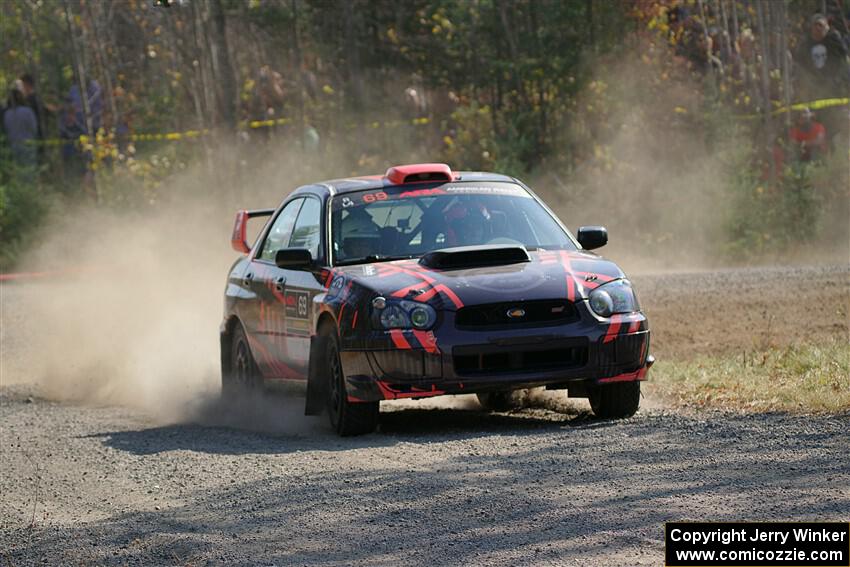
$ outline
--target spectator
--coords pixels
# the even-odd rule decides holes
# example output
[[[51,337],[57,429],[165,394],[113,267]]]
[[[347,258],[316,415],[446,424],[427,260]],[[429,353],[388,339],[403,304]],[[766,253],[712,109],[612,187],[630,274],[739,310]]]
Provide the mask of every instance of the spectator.
[[[681,35],[676,48],[676,54],[687,59],[689,68],[700,73],[706,73],[714,66],[718,66],[719,62],[713,55],[714,49],[712,39],[703,23],[694,16],[684,22]]]
[[[87,134],[96,134],[101,127],[103,114],[103,100],[101,87],[98,82],[93,79],[89,79],[87,90],[87,100],[93,132],[88,132],[84,111],[84,107],[80,93],[79,85],[75,82],[69,90],[68,97],[74,109],[74,119],[79,127]]]
[[[763,106],[760,80],[758,70],[759,56],[757,50],[757,43],[753,31],[749,28],[743,28],[740,33],[734,45],[732,62],[733,62],[731,73],[733,83],[736,87],[737,103],[749,107],[754,111]]]
[[[85,96],[88,108],[88,124],[86,119],[85,108],[80,92],[79,84],[75,82],[69,89],[68,98],[71,108],[71,114],[66,116],[64,121],[67,134],[73,135],[77,132],[94,137],[102,127],[103,111],[103,101],[102,90],[98,82],[93,79],[88,79]],[[82,173],[82,186],[85,192],[93,198],[97,199],[94,175],[91,165],[93,161],[92,151],[81,149],[77,143],[66,143],[62,153],[66,163],[74,174]]]
[[[722,73],[727,73],[726,69],[732,59],[731,47],[728,33],[716,26],[710,26],[708,32],[711,49],[711,63]]]
[[[427,116],[428,112],[427,102],[423,91],[412,87],[407,87],[404,92],[405,106],[409,109],[412,116],[417,117]]]
[[[285,96],[284,81],[282,74],[272,69],[269,65],[263,65],[259,71],[257,85],[258,94],[261,110],[258,116],[259,119],[268,119],[280,117]]]
[[[666,13],[668,25],[673,30],[678,30],[689,17],[688,7],[680,5],[674,5]]]
[[[132,95],[128,95],[127,91],[121,86],[116,86],[113,92],[113,96],[116,104],[117,114],[117,120],[114,131],[115,135],[115,139],[119,153],[125,156],[135,153],[135,149],[132,143],[132,136],[136,115],[136,111],[132,104]]]
[[[815,14],[811,19],[810,35],[807,40],[801,43],[796,59],[799,71],[799,86],[798,90],[803,101],[808,101],[838,97],[845,97],[850,90],[850,61],[848,61],[848,49],[839,33],[830,27],[827,18],[821,14]],[[835,148],[843,147],[847,143],[848,133],[847,107],[838,107],[820,109],[820,121],[833,139],[828,141]]]
[[[46,119],[46,115],[49,110],[43,103],[36,91],[33,77],[28,73],[24,73],[20,78],[23,88],[23,93],[25,97],[26,104],[34,111],[36,118],[38,129],[37,138],[40,140],[44,139],[43,125],[42,121]]]
[[[37,164],[37,150],[35,142],[37,135],[37,124],[35,112],[27,105],[22,81],[16,80],[9,98],[9,106],[3,114],[3,125],[11,150],[13,158],[26,175],[31,175],[34,171]]]
[[[827,132],[825,126],[814,119],[814,115],[809,108],[804,108],[798,116],[797,123],[790,129],[790,138],[799,160],[803,162],[816,161],[827,152]]]
[[[801,72],[801,91],[814,98],[822,98],[844,96],[850,91],[850,63],[848,63],[848,50],[839,33],[835,30],[830,28],[827,18],[821,14],[815,14],[811,19],[810,34],[807,41],[801,43],[800,50],[797,55],[797,59]]]
[[[306,153],[310,155],[317,155],[321,146],[321,138],[317,129],[308,121],[305,126],[303,136],[303,147]]]
[[[259,69],[255,80],[249,81],[246,85],[246,90],[243,95],[242,115],[246,117],[248,121],[257,121],[261,122],[283,118],[283,112],[286,92],[284,79],[280,72],[274,70],[268,65],[264,65]],[[257,128],[252,128],[251,133],[243,132],[244,139],[269,140],[276,135],[275,128],[264,126]]]
[[[80,150],[78,143],[80,136],[85,134],[84,126],[77,121],[77,115],[73,100],[69,97],[59,112],[59,136],[62,140],[61,153],[65,169],[66,175],[82,178],[86,175],[86,161]]]
[[[781,185],[785,171],[787,138],[783,128],[774,123],[762,125],[766,129],[761,129],[757,134],[757,139],[761,139],[766,142],[757,146],[759,150],[756,155],[757,163],[761,171],[760,179],[766,183],[767,190],[771,193],[775,193]]]

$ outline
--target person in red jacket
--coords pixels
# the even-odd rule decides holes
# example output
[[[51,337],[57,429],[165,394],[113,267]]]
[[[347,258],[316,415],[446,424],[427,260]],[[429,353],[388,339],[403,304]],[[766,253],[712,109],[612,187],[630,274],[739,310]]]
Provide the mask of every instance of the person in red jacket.
[[[819,122],[814,119],[814,115],[809,108],[804,108],[798,117],[797,123],[790,129],[790,138],[799,160],[804,162],[816,160],[826,153],[828,145],[826,128]]]

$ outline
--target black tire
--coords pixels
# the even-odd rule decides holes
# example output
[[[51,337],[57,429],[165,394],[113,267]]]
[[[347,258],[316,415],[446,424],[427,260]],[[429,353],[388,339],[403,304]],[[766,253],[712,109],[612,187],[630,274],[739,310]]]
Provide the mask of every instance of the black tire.
[[[226,400],[246,398],[261,393],[262,387],[262,381],[256,364],[252,355],[245,331],[241,325],[237,323],[232,333],[229,366],[222,374],[222,397]]]
[[[605,419],[617,419],[630,417],[636,413],[639,407],[640,397],[640,382],[635,381],[603,385],[594,387],[589,390],[589,401],[593,412],[597,417]]]
[[[327,408],[331,426],[338,435],[345,437],[365,434],[373,432],[377,427],[379,411],[379,402],[349,402],[345,386],[345,381],[341,365],[339,353],[339,341],[335,331],[331,327],[326,327],[323,333],[329,340],[324,341],[326,354],[319,358],[325,366],[323,373],[328,379],[327,396]]]
[[[480,405],[485,409],[492,411],[500,411],[500,412],[520,409],[525,406],[526,390],[514,390],[512,391],[486,392],[476,394]]]

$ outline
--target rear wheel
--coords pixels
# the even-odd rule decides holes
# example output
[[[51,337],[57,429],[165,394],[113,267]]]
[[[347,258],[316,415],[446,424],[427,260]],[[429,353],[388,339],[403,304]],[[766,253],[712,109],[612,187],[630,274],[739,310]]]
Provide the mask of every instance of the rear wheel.
[[[320,358],[326,366],[325,373],[328,384],[327,408],[332,428],[341,436],[354,436],[373,432],[377,426],[379,411],[379,402],[349,402],[345,385],[345,380],[340,361],[338,339],[335,331],[326,329],[326,335],[329,340],[325,341],[325,356]]]
[[[597,417],[605,419],[614,419],[630,417],[635,414],[639,407],[640,395],[640,381],[632,381],[596,386],[589,390],[589,401],[593,412]]]
[[[241,324],[237,324],[232,334],[230,360],[229,368],[222,374],[222,396],[226,399],[247,397],[256,393],[261,389],[262,383],[256,364],[251,353],[246,334]]]
[[[515,390],[511,391],[491,392],[480,393],[476,394],[479,402],[483,408],[492,411],[508,411],[524,407],[524,403],[526,396],[526,390]]]

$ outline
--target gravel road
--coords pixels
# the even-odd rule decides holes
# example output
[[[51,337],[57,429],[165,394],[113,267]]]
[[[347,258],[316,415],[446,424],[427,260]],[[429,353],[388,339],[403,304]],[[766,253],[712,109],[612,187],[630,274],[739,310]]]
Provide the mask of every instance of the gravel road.
[[[167,420],[149,408],[47,397],[33,384],[11,384],[6,376],[0,392],[0,564],[147,565],[257,564],[262,565],[660,565],[663,560],[663,522],[670,520],[850,520],[850,415],[826,416],[672,411],[649,399],[634,418],[614,423],[590,418],[585,403],[547,394],[541,406],[512,413],[484,413],[470,397],[451,398],[441,406],[434,401],[386,404],[379,433],[342,441],[329,433],[323,419],[299,417],[295,402],[279,392],[262,404],[237,410],[219,407],[212,392],[204,391],[180,419]],[[634,278],[652,323],[657,351],[670,358],[697,352],[731,352],[759,340],[794,341],[803,332],[809,339],[846,333],[846,312],[835,303],[847,292],[848,267],[753,270]],[[27,292],[20,284],[3,288],[3,359],[16,357],[27,334],[8,331],[25,317],[15,309]],[[727,298],[730,281],[742,292],[719,308],[710,299]],[[704,320],[700,331],[688,331],[688,317]],[[769,306],[782,306],[785,316],[770,318]],[[767,335],[759,321],[772,320]]]

